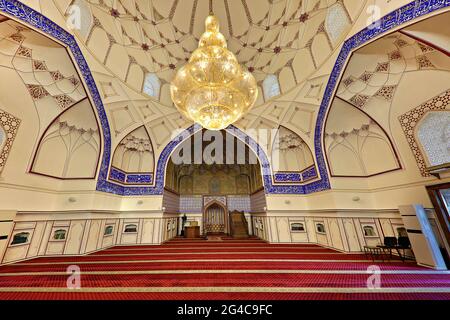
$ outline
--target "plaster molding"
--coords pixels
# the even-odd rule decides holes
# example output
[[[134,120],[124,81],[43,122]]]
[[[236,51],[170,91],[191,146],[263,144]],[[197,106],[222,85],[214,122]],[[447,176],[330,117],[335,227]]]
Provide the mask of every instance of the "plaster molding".
[[[266,194],[308,194],[331,189],[323,148],[323,134],[326,116],[333,96],[344,68],[352,52],[361,46],[411,21],[450,6],[450,0],[416,0],[386,15],[380,19],[378,28],[367,27],[346,40],[341,49],[329,79],[318,113],[314,137],[314,146],[320,179],[305,185],[273,185],[269,162],[265,159],[261,162],[263,173]],[[162,195],[164,188],[165,165],[171,153],[181,141],[178,137],[167,144],[159,158],[154,180],[154,186],[142,187],[123,186],[112,182],[108,180],[108,174],[111,163],[111,134],[110,127],[100,94],[88,65],[73,35],[68,32],[58,25],[35,10],[16,0],[0,0],[0,12],[5,13],[7,16],[28,24],[63,44],[69,48],[87,87],[95,106],[102,130],[103,136],[103,154],[98,175],[97,190],[105,192],[124,196],[143,195]],[[261,149],[251,138],[241,131],[238,137],[248,141],[257,150]],[[192,131],[197,126],[193,126],[187,130]]]

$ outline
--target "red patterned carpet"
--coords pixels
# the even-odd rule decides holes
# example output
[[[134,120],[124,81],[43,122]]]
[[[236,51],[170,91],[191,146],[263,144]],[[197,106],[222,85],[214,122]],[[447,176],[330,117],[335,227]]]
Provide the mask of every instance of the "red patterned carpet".
[[[311,244],[268,244],[258,239],[238,240],[226,238],[216,241],[175,239],[158,246],[125,246],[115,247],[80,257],[44,257],[0,267],[0,299],[77,299],[88,300],[121,299],[139,300],[143,299],[170,300],[218,299],[223,300],[233,299],[308,300],[328,299],[339,300],[350,299],[379,300],[430,299],[437,300],[450,299],[450,272],[440,272],[420,267],[413,262],[389,261],[372,261],[362,254],[346,254]],[[67,289],[67,267],[77,265],[81,270],[80,289]],[[368,289],[368,278],[375,276],[366,270],[373,265],[379,268],[379,287]]]

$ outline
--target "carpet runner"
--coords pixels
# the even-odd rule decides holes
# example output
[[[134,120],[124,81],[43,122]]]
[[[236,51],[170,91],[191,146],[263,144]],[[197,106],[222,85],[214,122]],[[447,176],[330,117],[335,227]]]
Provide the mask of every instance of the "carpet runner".
[[[0,267],[0,299],[79,300],[108,300],[112,299],[139,300],[147,299],[156,300],[236,300],[240,299],[249,300],[316,300],[320,299],[333,300],[415,300],[419,299],[450,300],[450,271],[435,271],[418,266],[413,262],[402,262],[395,258],[389,261],[373,261],[361,254],[348,254],[311,244],[269,244],[259,239],[239,240],[222,237],[218,239],[198,240],[177,238],[157,246],[117,246],[81,257],[63,256],[38,258]],[[78,266],[80,270],[79,288],[68,288],[69,269]],[[378,282],[372,281],[375,276]]]

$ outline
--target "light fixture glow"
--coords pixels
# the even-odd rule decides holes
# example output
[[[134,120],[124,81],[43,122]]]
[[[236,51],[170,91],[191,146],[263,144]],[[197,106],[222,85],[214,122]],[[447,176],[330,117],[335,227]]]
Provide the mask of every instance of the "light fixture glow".
[[[171,94],[172,100],[180,112],[190,119],[211,130],[220,130],[235,122],[253,106],[257,98],[258,93],[256,80],[251,73],[241,68],[234,54],[227,49],[226,39],[219,31],[219,20],[213,15],[209,15],[205,23],[206,30],[200,39],[199,46],[193,53],[188,63],[179,70],[171,84]]]

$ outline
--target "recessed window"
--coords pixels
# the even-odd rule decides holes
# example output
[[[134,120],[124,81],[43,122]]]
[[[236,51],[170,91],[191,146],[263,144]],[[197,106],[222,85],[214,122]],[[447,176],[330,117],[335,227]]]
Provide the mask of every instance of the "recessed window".
[[[372,237],[377,236],[377,235],[373,226],[364,226],[363,229],[365,238],[366,237]]]
[[[124,232],[127,233],[137,233],[137,225],[135,224],[129,224],[125,226]]]
[[[104,233],[105,237],[107,235],[111,235],[113,232],[113,228],[114,230],[113,226],[107,226],[105,229]]]
[[[11,243],[11,245],[14,245],[27,243],[30,235],[30,233],[26,232],[21,232],[16,234],[15,234]]]
[[[317,223],[316,225],[316,229],[318,233],[324,233],[322,234],[326,233],[324,224],[322,223]]]
[[[83,37],[87,37],[91,29],[93,22],[93,17],[89,6],[86,1],[80,0],[73,1],[71,6],[69,6],[66,13],[67,15],[67,22],[68,26],[71,30],[75,30],[79,32]]]
[[[54,240],[65,240],[66,238],[66,233],[67,231],[63,229],[59,229],[55,231],[53,237]]]
[[[143,88],[143,92],[150,96],[154,97],[158,99],[159,99],[160,89],[161,84],[159,78],[153,73],[148,73],[145,78]]]
[[[348,15],[344,7],[340,3],[336,3],[336,4],[332,6],[328,9],[326,18],[325,23],[325,28],[329,36],[332,43],[335,44],[341,37],[347,28],[349,27],[351,22],[349,20]]]
[[[291,231],[297,231],[297,232],[301,231],[305,231],[304,224],[302,223],[292,223],[291,226]]]
[[[436,166],[448,163],[450,162],[450,111],[439,111],[435,112],[428,112],[419,125],[417,133],[420,142],[423,148],[429,164],[428,166]]]
[[[273,97],[278,96],[281,94],[280,88],[277,76],[273,75],[269,75],[264,79],[263,84],[263,89],[265,100],[269,100]]]
[[[408,234],[405,228],[403,227],[399,227],[395,230],[397,230],[397,233],[398,237],[408,237]]]

